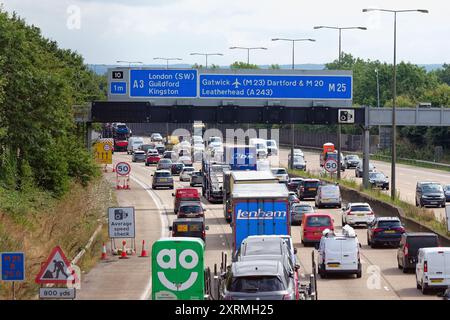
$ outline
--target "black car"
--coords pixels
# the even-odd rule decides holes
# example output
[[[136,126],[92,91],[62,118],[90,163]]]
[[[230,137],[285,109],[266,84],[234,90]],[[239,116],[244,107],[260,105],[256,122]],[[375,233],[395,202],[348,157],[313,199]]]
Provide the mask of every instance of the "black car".
[[[403,270],[403,273],[407,273],[409,269],[410,270],[415,269],[417,261],[417,254],[420,248],[439,247],[439,240],[437,235],[433,233],[416,232],[414,233],[403,233],[401,237],[400,244],[397,253],[398,268]]]
[[[397,217],[377,217],[373,223],[368,225],[367,234],[368,244],[373,248],[377,245],[390,245],[398,247],[400,243],[401,237],[405,230],[401,223],[400,219]]]
[[[298,188],[300,183],[305,179],[301,178],[290,178],[288,183],[287,186],[289,191],[293,191],[296,192]]]
[[[210,230],[208,226],[205,226],[205,222],[203,218],[181,218],[173,220],[172,226],[169,226],[169,230],[172,231],[172,237],[194,237],[199,238],[206,242],[206,230]]]
[[[369,172],[369,182],[372,188],[378,188],[389,190],[389,181],[387,176],[380,172]]]
[[[344,157],[344,164],[346,169],[355,168],[356,168],[359,163],[362,160],[356,155],[348,155]]]
[[[446,202],[450,202],[450,184],[446,185],[445,184],[443,188],[444,190],[446,200]]]
[[[184,164],[182,163],[173,163],[171,167],[171,171],[172,175],[179,175],[184,167]]]
[[[446,201],[444,190],[441,184],[434,182],[418,182],[416,186],[416,190],[415,199],[416,206],[424,207],[425,206],[430,206],[445,207]]]
[[[173,151],[165,151],[163,154],[163,158],[166,159],[172,159],[173,155],[174,157],[175,152]]]
[[[315,198],[320,182],[318,179],[305,179],[299,183],[297,191],[298,195],[298,198],[301,200],[308,198]]]

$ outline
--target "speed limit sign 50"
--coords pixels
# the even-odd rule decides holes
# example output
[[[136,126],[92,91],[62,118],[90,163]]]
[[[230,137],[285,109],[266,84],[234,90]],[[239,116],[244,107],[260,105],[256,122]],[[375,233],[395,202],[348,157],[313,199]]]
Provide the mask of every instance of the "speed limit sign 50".
[[[337,171],[338,165],[337,161],[333,159],[330,159],[325,162],[324,167],[327,172],[333,173]]]
[[[125,162],[121,162],[116,165],[116,171],[118,175],[124,176],[130,174],[131,170],[131,165]]]

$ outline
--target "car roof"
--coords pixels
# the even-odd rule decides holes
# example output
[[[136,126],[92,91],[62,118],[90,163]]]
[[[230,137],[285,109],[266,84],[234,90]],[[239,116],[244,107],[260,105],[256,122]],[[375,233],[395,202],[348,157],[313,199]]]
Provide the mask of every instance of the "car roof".
[[[308,213],[304,214],[304,217],[321,216],[324,216],[332,218],[331,215],[332,214],[317,212],[313,212],[315,213]]]
[[[182,223],[187,223],[185,224],[192,223],[204,223],[204,219],[202,218],[178,218],[173,220],[173,224]]]
[[[320,182],[320,180],[318,179],[307,178],[302,180],[305,182]]]
[[[422,248],[418,249],[421,250],[426,253],[439,252],[449,252],[450,254],[450,247],[430,247],[428,248]]]
[[[202,206],[202,204],[200,200],[192,200],[188,201],[181,201],[180,203],[180,207],[185,206]]]
[[[396,217],[377,217],[377,221],[400,221],[400,218]]]
[[[371,206],[367,203],[357,202],[353,203],[348,203],[348,205],[353,206],[366,206],[370,207]]]
[[[424,237],[429,237],[434,236],[432,237],[437,237],[437,234],[429,232],[407,232],[403,234],[407,237],[419,237],[423,236]]]
[[[155,173],[167,173],[171,174],[171,171],[167,170],[156,170]]]
[[[232,264],[232,271],[234,276],[236,277],[251,276],[258,275],[277,276],[282,275],[282,265],[280,261],[274,260],[253,260],[251,261],[237,261]]]

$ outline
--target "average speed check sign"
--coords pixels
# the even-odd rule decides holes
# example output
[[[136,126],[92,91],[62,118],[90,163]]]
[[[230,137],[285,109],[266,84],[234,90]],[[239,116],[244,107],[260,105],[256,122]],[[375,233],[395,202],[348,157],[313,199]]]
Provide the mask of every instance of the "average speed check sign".
[[[335,173],[337,170],[338,164],[336,160],[334,159],[329,159],[325,162],[324,166],[325,170],[330,173]]]
[[[131,165],[125,162],[121,162],[116,165],[116,171],[118,175],[123,176],[130,174],[131,170]]]

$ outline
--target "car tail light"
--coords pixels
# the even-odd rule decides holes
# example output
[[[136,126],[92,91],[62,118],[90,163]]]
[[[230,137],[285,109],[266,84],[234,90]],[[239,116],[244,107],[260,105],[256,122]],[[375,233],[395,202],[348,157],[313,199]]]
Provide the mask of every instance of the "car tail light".
[[[424,272],[428,272],[428,266],[427,261],[424,261]]]
[[[381,228],[376,228],[372,231],[375,233],[381,232],[384,230]]]
[[[204,229],[202,232],[202,236],[205,240],[206,238],[206,233]]]
[[[348,211],[347,215],[352,215],[354,214],[350,211]]]
[[[283,295],[282,301],[283,300],[291,300],[291,295],[290,294],[287,294]]]
[[[399,232],[404,233],[405,231],[406,230],[402,227],[397,227],[399,228],[394,228],[394,230]]]
[[[306,189],[304,187],[300,187],[300,191],[302,192]]]
[[[372,211],[367,214],[369,215],[374,215],[374,212]]]
[[[408,247],[409,247],[408,244],[405,244],[404,249],[404,255],[407,256],[408,256],[408,250],[409,252]]]
[[[233,211],[230,209],[229,208],[227,212],[230,213]]]

